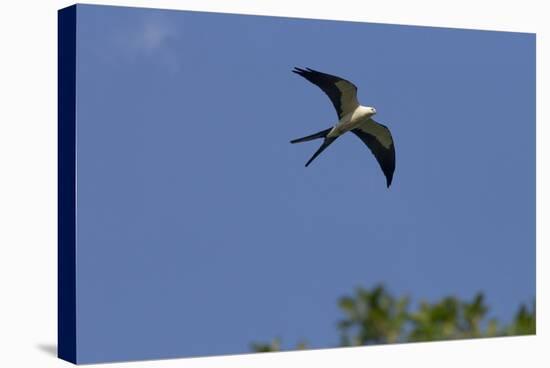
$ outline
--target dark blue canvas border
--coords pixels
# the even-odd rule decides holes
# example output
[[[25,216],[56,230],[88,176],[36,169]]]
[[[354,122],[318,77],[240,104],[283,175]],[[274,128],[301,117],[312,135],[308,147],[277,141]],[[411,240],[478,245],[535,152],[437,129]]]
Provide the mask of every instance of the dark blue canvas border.
[[[76,92],[76,4],[58,11],[58,357],[76,364],[76,226]]]

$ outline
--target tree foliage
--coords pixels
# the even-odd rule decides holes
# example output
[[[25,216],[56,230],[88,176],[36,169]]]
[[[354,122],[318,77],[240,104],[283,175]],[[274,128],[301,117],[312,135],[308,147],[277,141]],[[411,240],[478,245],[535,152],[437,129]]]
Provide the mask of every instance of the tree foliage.
[[[406,342],[428,341],[536,334],[536,314],[534,300],[531,307],[521,304],[514,318],[509,324],[503,325],[496,320],[487,318],[489,309],[485,302],[483,293],[477,293],[472,300],[462,300],[452,295],[432,303],[425,301],[420,302],[416,309],[412,310],[409,296],[395,297],[389,293],[383,285],[378,285],[370,290],[358,287],[353,295],[340,298],[338,305],[343,314],[343,318],[337,324],[340,335],[340,346],[354,346]],[[268,343],[251,343],[251,351],[260,352],[281,351],[281,339],[275,339]],[[307,349],[307,344],[303,342],[297,345],[296,349]]]

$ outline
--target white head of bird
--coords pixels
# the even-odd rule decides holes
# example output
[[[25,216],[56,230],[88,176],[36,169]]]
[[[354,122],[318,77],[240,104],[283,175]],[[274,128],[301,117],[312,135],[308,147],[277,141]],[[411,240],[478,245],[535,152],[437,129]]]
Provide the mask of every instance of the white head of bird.
[[[357,118],[361,119],[368,118],[366,119],[373,117],[377,112],[375,108],[373,107],[363,106],[359,106],[354,113],[352,118],[358,119]]]

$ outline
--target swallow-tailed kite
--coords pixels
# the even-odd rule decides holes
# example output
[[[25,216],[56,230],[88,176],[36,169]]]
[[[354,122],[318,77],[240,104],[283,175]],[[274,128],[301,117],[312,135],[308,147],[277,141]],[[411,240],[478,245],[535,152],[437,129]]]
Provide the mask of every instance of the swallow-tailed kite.
[[[289,143],[298,143],[323,138],[324,140],[322,144],[305,165],[306,167],[323,151],[339,137],[350,130],[361,139],[372,152],[379,164],[386,178],[387,188],[391,184],[395,167],[395,151],[392,137],[389,129],[385,126],[376,122],[372,118],[376,113],[376,109],[372,107],[361,106],[357,99],[357,87],[352,83],[342,78],[324,73],[308,68],[304,69],[294,68],[293,72],[303,77],[320,88],[330,99],[336,110],[339,121],[332,127],[308,136],[293,140]]]

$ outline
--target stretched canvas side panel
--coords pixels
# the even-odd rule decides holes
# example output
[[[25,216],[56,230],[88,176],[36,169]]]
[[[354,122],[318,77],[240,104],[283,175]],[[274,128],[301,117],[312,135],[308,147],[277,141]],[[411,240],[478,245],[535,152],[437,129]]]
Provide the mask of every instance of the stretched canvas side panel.
[[[76,253],[75,232],[76,221],[75,210],[75,181],[76,177],[75,156],[76,94],[76,5],[59,10],[58,15],[58,354],[59,358],[76,363],[76,268],[75,257]]]

